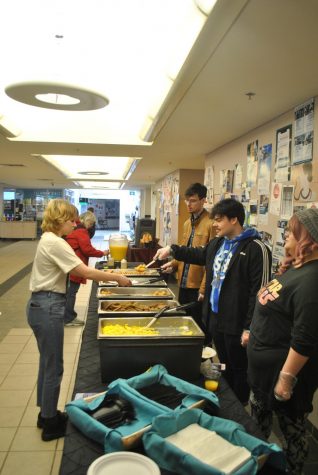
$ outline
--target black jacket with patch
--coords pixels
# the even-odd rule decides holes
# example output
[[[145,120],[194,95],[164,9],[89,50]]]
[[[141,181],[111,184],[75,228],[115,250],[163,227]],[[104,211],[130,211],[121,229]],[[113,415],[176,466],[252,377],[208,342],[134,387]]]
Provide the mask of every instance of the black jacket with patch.
[[[271,253],[267,246],[261,241],[255,238],[248,238],[239,242],[235,253],[232,257],[221,290],[219,302],[219,311],[217,315],[217,329],[227,334],[236,335],[241,334],[244,329],[249,329],[255,305],[256,295],[260,288],[270,280],[271,258]],[[216,253],[222,243],[224,238],[215,238],[208,243],[205,247],[189,248],[185,246],[171,245],[175,259],[193,264],[205,265],[206,269],[206,289],[203,304],[203,320],[206,325],[211,312],[210,298],[211,292],[211,284],[213,277],[213,264]]]

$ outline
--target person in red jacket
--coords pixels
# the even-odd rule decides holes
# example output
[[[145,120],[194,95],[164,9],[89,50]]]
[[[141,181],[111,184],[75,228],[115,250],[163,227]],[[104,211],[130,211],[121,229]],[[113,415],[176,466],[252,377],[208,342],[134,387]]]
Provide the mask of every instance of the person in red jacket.
[[[78,224],[75,229],[69,234],[65,238],[68,243],[73,249],[76,255],[87,265],[90,257],[101,257],[106,255],[110,252],[108,250],[102,251],[97,249],[92,246],[89,233],[90,229],[95,226],[96,220],[95,216],[92,212],[88,211],[80,215]],[[81,284],[86,284],[86,279],[70,274],[69,279],[69,284],[66,296],[66,304],[64,320],[66,326],[73,326],[84,325],[83,321],[77,318],[77,314],[74,308],[75,306],[76,296]]]

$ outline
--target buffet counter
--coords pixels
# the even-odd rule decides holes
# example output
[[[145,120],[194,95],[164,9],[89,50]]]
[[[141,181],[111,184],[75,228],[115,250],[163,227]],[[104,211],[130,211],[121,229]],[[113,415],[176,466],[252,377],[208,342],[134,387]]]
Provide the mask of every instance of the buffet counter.
[[[0,221],[0,239],[36,239],[37,235],[37,223],[34,221]]]
[[[98,300],[96,296],[97,284],[93,283],[86,324],[83,334],[82,344],[79,359],[77,372],[74,389],[73,400],[76,393],[99,393],[105,390],[106,386],[101,381],[100,356],[98,342],[96,338],[98,323],[97,312],[98,304]],[[69,422],[68,423],[60,471],[60,475],[86,475],[89,465],[96,459],[104,453],[102,446],[85,436]],[[254,421],[249,415],[233,393],[224,379],[221,378],[220,385],[217,395],[219,397],[220,405],[219,417],[232,420],[243,425],[249,434],[259,438],[264,439],[262,434],[256,425]],[[283,473],[266,464],[258,473],[264,475],[274,475]],[[175,475],[165,470],[161,469],[161,475]],[[137,451],[143,452],[142,445]],[[202,385],[202,381],[198,381],[197,385]]]

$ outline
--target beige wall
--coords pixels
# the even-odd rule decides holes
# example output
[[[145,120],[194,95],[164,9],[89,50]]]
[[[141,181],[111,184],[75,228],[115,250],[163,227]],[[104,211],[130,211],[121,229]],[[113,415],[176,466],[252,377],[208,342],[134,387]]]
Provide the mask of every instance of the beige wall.
[[[207,156],[205,166],[214,166],[214,203],[220,199],[220,190],[219,177],[221,169],[234,169],[237,163],[242,164],[243,174],[242,181],[246,181],[247,163],[247,145],[253,141],[258,140],[258,147],[272,143],[272,158],[271,181],[273,181],[275,161],[276,145],[276,131],[282,127],[292,124],[292,138],[294,133],[294,112],[291,110],[268,123],[256,129],[215,151]],[[313,176],[312,189],[316,192],[317,198],[313,201],[318,201],[318,157],[317,153],[318,147],[318,113],[317,109],[315,113],[314,128],[313,161]],[[278,216],[273,215],[269,213],[268,225],[262,224],[257,226],[258,230],[269,232],[275,240]],[[257,199],[257,190],[255,186],[251,191],[251,199]],[[234,188],[232,192],[240,196],[242,190]],[[299,201],[294,201],[294,205],[303,205],[306,203]],[[283,184],[289,184],[292,182],[286,182]]]

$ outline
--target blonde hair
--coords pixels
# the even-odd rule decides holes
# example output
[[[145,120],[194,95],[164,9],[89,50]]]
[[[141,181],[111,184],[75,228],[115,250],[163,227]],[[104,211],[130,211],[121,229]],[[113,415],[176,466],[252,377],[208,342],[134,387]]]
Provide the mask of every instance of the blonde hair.
[[[51,199],[45,209],[42,223],[41,228],[43,232],[51,232],[55,233],[58,232],[62,225],[69,220],[74,221],[78,213],[77,208],[66,200],[62,199]]]
[[[94,214],[90,211],[88,211],[80,215],[79,219],[86,229],[90,228],[95,222],[96,224],[96,218]]]

